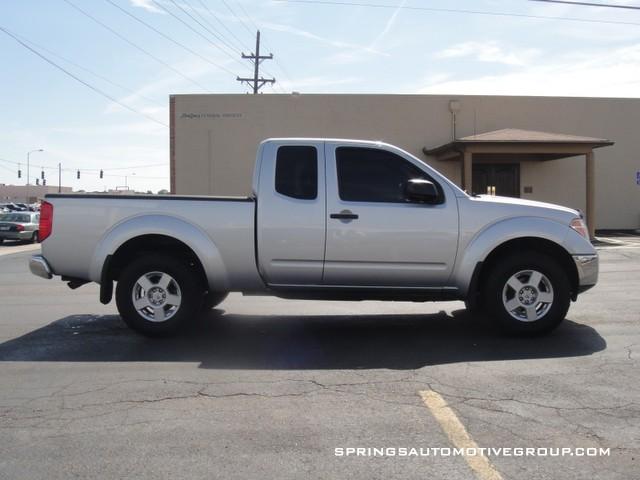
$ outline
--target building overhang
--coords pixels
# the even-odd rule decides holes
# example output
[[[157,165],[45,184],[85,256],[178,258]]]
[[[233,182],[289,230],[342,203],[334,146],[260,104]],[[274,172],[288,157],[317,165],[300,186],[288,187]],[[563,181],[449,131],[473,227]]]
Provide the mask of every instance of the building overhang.
[[[586,154],[597,148],[613,145],[612,141],[606,139],[515,129],[504,129],[460,138],[446,144],[431,148],[423,147],[423,153],[438,160],[459,159],[465,152],[472,153],[479,159],[484,155],[515,155],[521,160],[552,160]]]

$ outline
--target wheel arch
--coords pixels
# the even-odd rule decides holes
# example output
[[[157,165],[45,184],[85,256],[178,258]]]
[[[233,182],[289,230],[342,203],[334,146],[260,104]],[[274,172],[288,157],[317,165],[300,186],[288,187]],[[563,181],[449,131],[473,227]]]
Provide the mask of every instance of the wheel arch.
[[[134,217],[114,226],[100,241],[94,252],[90,273],[92,280],[101,284],[101,302],[108,303],[111,298],[112,282],[116,280],[126,262],[145,252],[167,252],[182,255],[190,259],[207,288],[214,284],[219,288],[228,287],[228,279],[224,263],[217,247],[208,235],[197,227],[181,219],[163,215],[148,215],[141,217]]]
[[[520,217],[499,222],[480,232],[467,244],[455,271],[456,284],[462,296],[468,299],[477,292],[478,286],[482,284],[484,276],[501,257],[510,252],[524,249],[536,251],[547,254],[558,260],[569,276],[573,298],[577,295],[578,279],[578,273],[570,252],[562,245],[570,229],[566,226],[554,221],[537,217]]]
[[[535,237],[519,237],[504,242],[495,247],[484,259],[476,264],[467,293],[467,296],[471,304],[477,304],[480,300],[478,297],[481,287],[486,281],[489,274],[502,258],[515,252],[520,251],[533,251],[545,254],[555,259],[567,273],[570,283],[572,300],[576,300],[578,292],[579,282],[577,269],[572,257],[566,249],[559,244],[545,238]]]

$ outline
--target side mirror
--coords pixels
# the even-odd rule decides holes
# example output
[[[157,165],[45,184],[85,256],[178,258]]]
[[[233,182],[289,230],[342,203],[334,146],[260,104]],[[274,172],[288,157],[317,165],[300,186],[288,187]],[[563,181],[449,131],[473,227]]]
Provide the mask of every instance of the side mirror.
[[[410,179],[405,186],[405,193],[407,200],[415,202],[426,203],[432,203],[438,199],[439,193],[435,185],[431,181],[417,178],[418,179]]]

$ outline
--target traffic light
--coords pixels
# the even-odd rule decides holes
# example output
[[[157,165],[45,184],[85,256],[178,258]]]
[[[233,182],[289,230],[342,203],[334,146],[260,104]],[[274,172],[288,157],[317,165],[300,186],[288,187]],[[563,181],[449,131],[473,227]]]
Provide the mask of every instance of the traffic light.
[[[100,170],[99,178],[102,179],[103,179],[103,170]]]
[[[77,170],[77,179],[80,179],[80,170]]]
[[[46,179],[43,179],[42,181],[42,185],[45,186],[46,186]]]
[[[45,174],[44,170],[41,170],[41,179],[44,180],[45,178]]]
[[[18,178],[21,178],[22,177],[22,173],[21,169],[18,169]]]
[[[40,179],[36,177],[36,185],[39,186],[40,184]]]

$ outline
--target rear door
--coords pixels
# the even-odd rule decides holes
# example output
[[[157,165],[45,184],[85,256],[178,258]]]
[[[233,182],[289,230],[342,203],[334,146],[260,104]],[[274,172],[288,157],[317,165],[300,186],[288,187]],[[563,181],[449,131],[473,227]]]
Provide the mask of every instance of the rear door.
[[[258,263],[262,277],[270,285],[314,285],[321,284],[325,244],[325,227],[326,209],[324,145],[322,141],[292,141],[284,143],[276,142],[266,144],[263,148],[259,168],[257,212],[257,245]]]
[[[327,163],[327,234],[325,264],[323,280],[325,284],[355,286],[430,287],[446,286],[455,261],[458,237],[458,214],[455,194],[445,183],[436,181],[419,161],[385,149],[327,142],[325,148]],[[431,204],[408,202],[404,191],[407,180],[420,178],[432,181],[439,190],[439,200]]]

